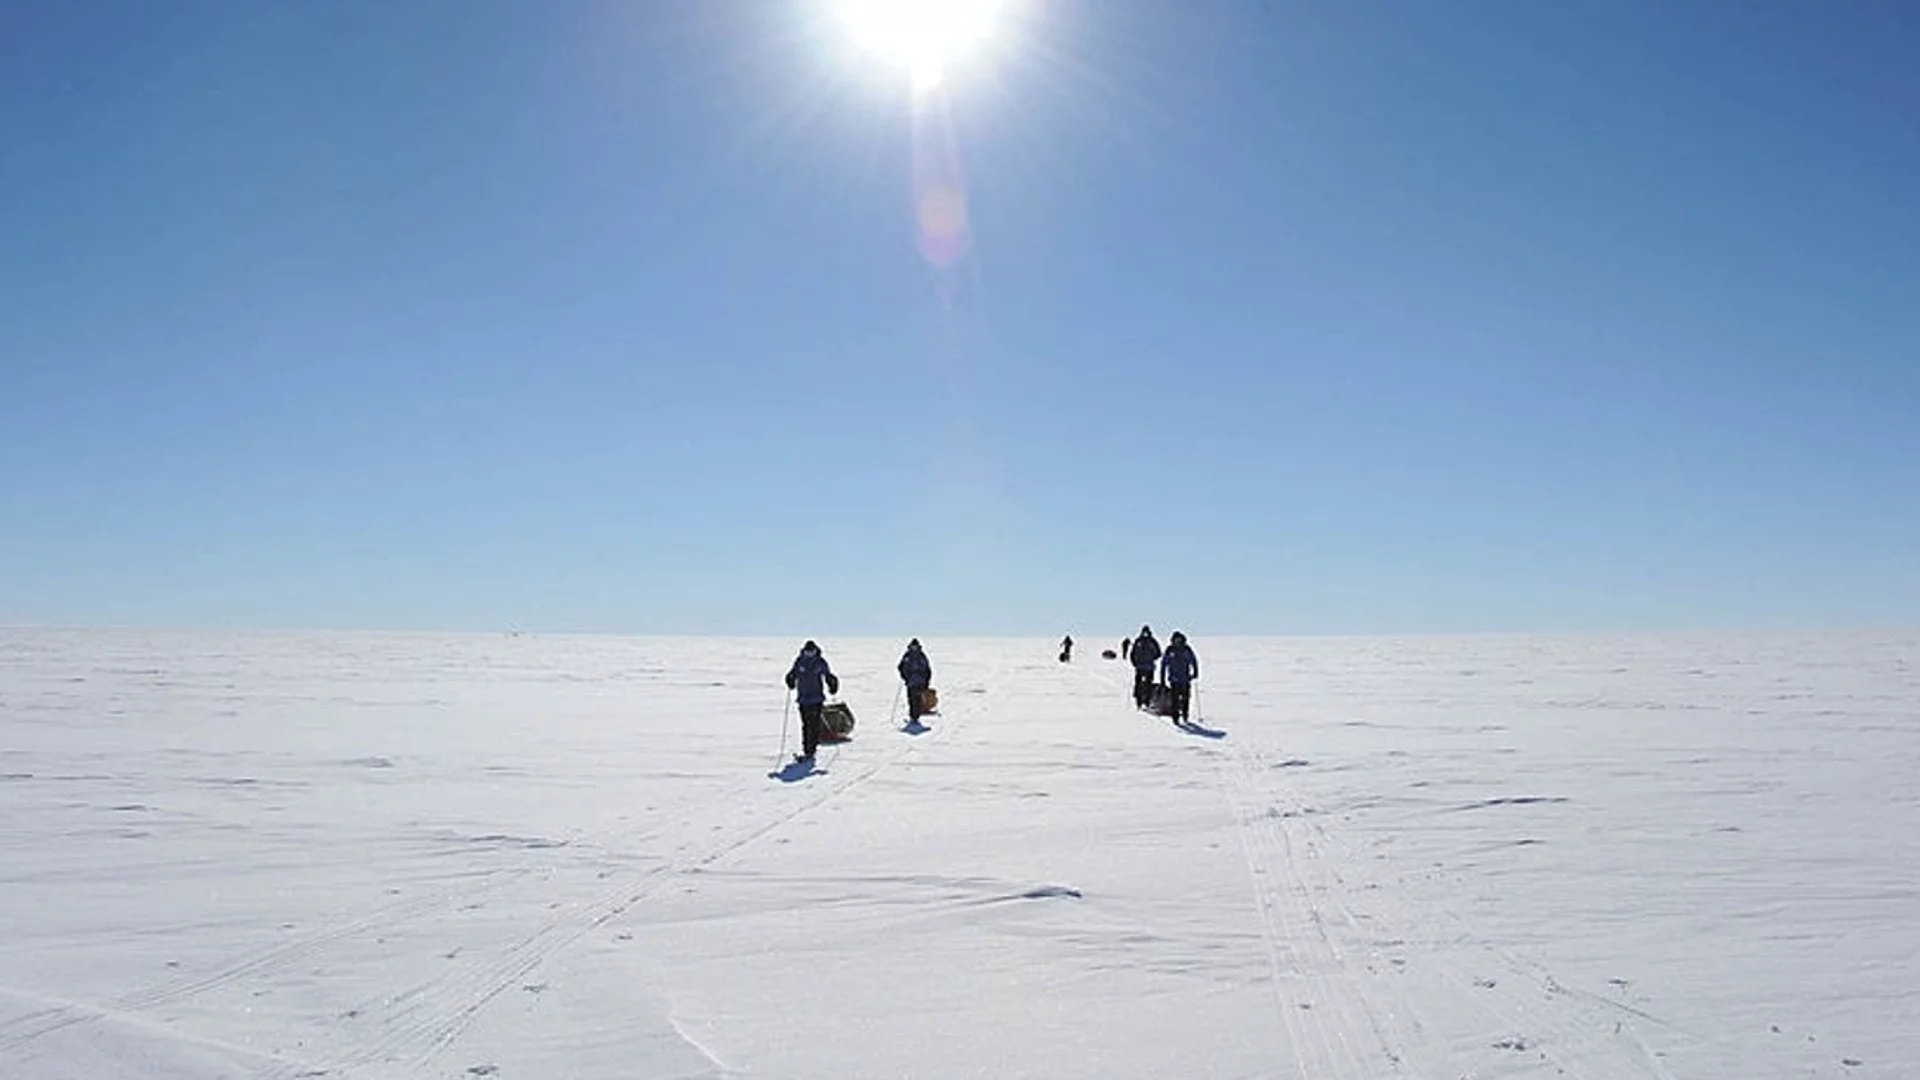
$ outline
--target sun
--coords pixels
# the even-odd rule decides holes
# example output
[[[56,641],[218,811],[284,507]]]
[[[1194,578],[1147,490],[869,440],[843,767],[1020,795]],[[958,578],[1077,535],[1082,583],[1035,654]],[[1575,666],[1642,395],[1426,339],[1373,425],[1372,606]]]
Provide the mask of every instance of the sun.
[[[929,90],[941,84],[952,62],[965,53],[978,49],[991,35],[1005,0],[835,0],[834,5],[857,43],[888,63],[897,65],[909,73],[917,90]]]

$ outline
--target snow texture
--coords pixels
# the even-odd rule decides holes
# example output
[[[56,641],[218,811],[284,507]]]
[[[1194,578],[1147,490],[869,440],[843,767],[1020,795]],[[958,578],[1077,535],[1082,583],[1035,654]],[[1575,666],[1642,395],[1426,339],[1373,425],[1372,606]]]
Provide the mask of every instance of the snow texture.
[[[1541,1078],[1910,1077],[1920,1060],[1920,648],[1914,636],[1195,640],[1207,674],[1188,728],[1133,711],[1123,663],[1057,663],[1053,641],[931,640],[943,714],[906,734],[891,669],[901,641],[823,641],[861,726],[806,774],[782,769],[798,738],[779,683],[798,641],[22,631],[0,631],[0,1072],[8,1080],[833,1078]]]

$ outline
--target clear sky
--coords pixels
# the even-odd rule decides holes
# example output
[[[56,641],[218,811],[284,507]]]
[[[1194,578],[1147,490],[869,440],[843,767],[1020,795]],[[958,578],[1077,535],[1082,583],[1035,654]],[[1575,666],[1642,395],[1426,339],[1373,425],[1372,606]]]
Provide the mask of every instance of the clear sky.
[[[1010,0],[1003,25],[917,106],[906,74],[853,47],[843,25],[808,0],[690,2],[15,0],[0,5],[0,623],[753,633],[1120,633],[1145,621],[1198,634],[1914,625],[1920,609],[1920,12],[1910,3],[1335,2],[1316,0]],[[920,243],[915,184],[964,189],[968,246]]]

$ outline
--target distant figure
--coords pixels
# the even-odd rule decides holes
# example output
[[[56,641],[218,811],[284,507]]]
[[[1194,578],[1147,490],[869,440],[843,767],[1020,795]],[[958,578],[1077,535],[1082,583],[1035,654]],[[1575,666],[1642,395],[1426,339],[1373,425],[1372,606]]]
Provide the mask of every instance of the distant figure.
[[[1126,658],[1130,656],[1132,642],[1130,638],[1123,638],[1117,655],[1122,658]]]
[[[1144,709],[1150,707],[1155,680],[1155,668],[1162,655],[1162,651],[1149,626],[1143,625],[1139,635],[1133,640],[1128,657],[1135,671],[1134,698],[1137,708]]]
[[[796,761],[811,764],[824,730],[822,711],[828,693],[839,694],[839,682],[816,642],[807,640],[784,679],[789,690],[797,691],[797,700],[802,722],[803,753],[796,755]]]
[[[905,685],[909,724],[917,723],[924,712],[924,693],[931,683],[932,673],[930,661],[924,652],[921,644],[917,638],[909,642],[903,655],[897,666],[897,670]]]
[[[1065,663],[1070,662],[1073,645],[1073,640],[1070,635],[1063,638],[1061,645],[1061,651],[1059,657],[1060,662]]]
[[[1182,632],[1174,631],[1161,661],[1163,679],[1171,692],[1171,717],[1176,724],[1188,722],[1192,683],[1200,677],[1197,658]]]

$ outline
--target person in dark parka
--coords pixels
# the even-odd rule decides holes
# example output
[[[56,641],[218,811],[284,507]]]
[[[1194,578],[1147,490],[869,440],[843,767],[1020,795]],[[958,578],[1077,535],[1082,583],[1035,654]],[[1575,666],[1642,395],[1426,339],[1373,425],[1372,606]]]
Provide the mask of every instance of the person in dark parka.
[[[905,685],[909,723],[917,722],[924,713],[924,693],[931,683],[932,671],[929,659],[917,637],[909,642],[903,655],[897,666],[897,670]]]
[[[1139,634],[1133,642],[1129,657],[1135,673],[1134,696],[1136,707],[1144,709],[1150,705],[1155,681],[1155,668],[1162,655],[1162,651],[1149,626],[1143,625]]]
[[[802,722],[803,751],[796,759],[803,762],[812,761],[824,730],[822,711],[828,693],[838,695],[839,681],[816,643],[810,640],[805,643],[785,678],[786,687],[795,691]]]
[[[1199,678],[1199,667],[1196,655],[1182,632],[1174,631],[1161,661],[1162,676],[1171,693],[1172,705],[1171,717],[1175,723],[1186,723],[1189,717],[1192,683]]]

